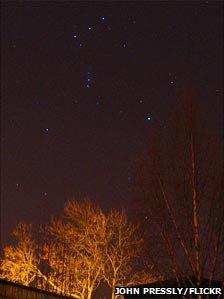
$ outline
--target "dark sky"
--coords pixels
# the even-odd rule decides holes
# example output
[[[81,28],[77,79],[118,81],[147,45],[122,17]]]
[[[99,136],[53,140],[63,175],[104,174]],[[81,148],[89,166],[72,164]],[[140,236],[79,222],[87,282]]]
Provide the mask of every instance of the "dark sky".
[[[175,103],[174,99],[179,90],[186,87],[188,83],[195,85],[209,110],[208,121],[213,121],[216,127],[220,129],[223,91],[222,84],[222,50],[223,46],[222,33],[222,1],[201,1],[91,2],[2,1],[1,48],[2,107],[1,124],[2,165],[1,196],[1,226],[3,244],[9,240],[9,234],[18,221],[24,220],[36,223],[46,222],[51,214],[56,215],[60,213],[66,200],[72,196],[87,196],[98,202],[103,208],[120,207],[129,208],[132,196],[129,190],[133,177],[134,162],[144,149],[152,127],[167,121],[169,111]]]

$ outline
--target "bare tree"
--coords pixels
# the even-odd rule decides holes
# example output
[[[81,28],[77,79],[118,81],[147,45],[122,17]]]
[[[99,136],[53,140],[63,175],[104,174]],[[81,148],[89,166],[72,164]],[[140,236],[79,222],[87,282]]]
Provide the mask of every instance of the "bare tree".
[[[146,157],[141,160],[138,166],[136,184],[136,195],[141,204],[141,215],[151,241],[158,245],[156,249],[160,256],[150,256],[152,251],[147,254],[155,261],[160,263],[157,268],[161,270],[166,276],[175,276],[178,283],[187,277],[196,279],[198,285],[203,277],[223,279],[223,264],[224,204],[223,191],[222,154],[218,151],[222,144],[218,144],[214,129],[209,128],[207,115],[203,113],[201,107],[194,95],[186,95],[183,100],[178,103],[167,126],[157,128],[156,132],[152,135]]]
[[[65,204],[64,215],[59,219],[54,220],[47,226],[44,235],[46,242],[43,244],[39,244],[39,253],[36,243],[32,240],[31,225],[24,223],[19,224],[13,233],[18,240],[18,245],[5,247],[3,261],[1,267],[1,277],[15,282],[19,282],[25,285],[32,285],[55,292],[59,294],[68,295],[80,299],[90,299],[103,277],[104,257],[103,252],[107,243],[106,228],[106,216],[97,205],[89,201],[80,202],[71,200]],[[43,263],[47,266],[45,271],[43,271]]]
[[[108,243],[105,249],[106,261],[104,269],[104,278],[107,283],[111,288],[112,292],[111,295],[111,299],[117,298],[114,292],[116,286],[129,286],[142,283],[151,282],[156,280],[156,276],[151,273],[144,270],[136,272],[135,265],[136,267],[136,261],[139,257],[142,251],[143,240],[139,232],[137,225],[130,224],[124,211],[121,212],[113,210],[108,216],[107,221],[107,225],[108,233],[107,231]]]
[[[14,232],[18,240],[18,244],[14,247],[10,246],[5,248],[5,254],[1,268],[2,277],[12,281],[19,282],[26,285],[30,285],[66,296],[71,296],[78,299],[91,299],[93,294],[100,283],[106,281],[111,290],[111,298],[115,299],[114,292],[115,286],[125,286],[152,281],[156,279],[153,273],[144,269],[137,272],[135,268],[136,259],[140,256],[143,240],[140,236],[137,226],[129,223],[125,212],[121,212],[113,210],[108,213],[104,213],[97,205],[90,201],[82,201],[70,200],[65,204],[64,213],[60,218],[52,220],[42,231],[42,243],[37,245],[32,239],[31,225],[23,223],[18,226]]]
[[[53,220],[47,228],[48,238],[51,242],[49,247],[45,244],[45,258],[51,269],[50,273],[51,277],[54,281],[54,284],[60,286],[64,293],[76,296],[77,298],[84,299],[90,299],[93,293],[103,278],[103,269],[105,262],[103,252],[107,243],[106,226],[106,217],[98,206],[89,201],[80,202],[73,200],[66,202],[63,219]],[[48,254],[48,250],[50,250],[50,254]]]
[[[31,225],[24,223],[19,223],[13,232],[13,235],[16,239],[18,243],[14,246],[6,246],[4,249],[4,257],[3,261],[1,265],[1,277],[9,280],[15,282],[21,283],[27,286],[31,284],[35,280],[36,276],[36,268],[38,265],[38,259],[36,250],[37,246],[33,240],[32,241],[32,236]]]
[[[4,249],[4,254],[0,269],[0,277],[7,280],[23,284],[23,285],[30,286],[30,285],[39,287],[40,283],[40,280],[43,280],[55,288],[57,287],[53,283],[53,281],[41,272],[40,267],[40,260],[41,258],[38,251],[38,244],[33,240],[32,235],[32,225],[24,222],[18,224],[13,232],[13,235],[16,239],[17,243],[13,246],[6,246]],[[61,289],[57,289],[58,293]]]

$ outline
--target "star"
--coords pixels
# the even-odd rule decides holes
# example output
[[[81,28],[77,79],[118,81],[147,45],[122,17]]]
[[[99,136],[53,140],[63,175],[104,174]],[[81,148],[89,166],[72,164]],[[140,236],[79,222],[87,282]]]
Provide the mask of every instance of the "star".
[[[151,119],[150,115],[149,117],[148,115],[147,120],[150,121]]]
[[[49,128],[45,128],[45,131],[48,132],[49,132]]]

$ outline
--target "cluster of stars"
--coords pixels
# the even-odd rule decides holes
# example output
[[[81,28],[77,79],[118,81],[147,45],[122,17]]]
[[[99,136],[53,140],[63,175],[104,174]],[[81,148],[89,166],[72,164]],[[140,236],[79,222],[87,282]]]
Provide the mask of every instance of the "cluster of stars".
[[[85,76],[84,83],[84,88],[89,89],[93,86],[93,76],[92,67],[90,66],[88,66]],[[73,34],[73,37],[77,40],[80,47],[84,46],[83,45],[83,43],[81,40],[81,32],[83,32],[81,29],[79,33],[78,31]],[[95,24],[95,26],[88,24],[90,25],[86,26],[84,32],[86,31],[87,32],[96,32],[98,28],[98,25]],[[175,74],[173,73],[169,73],[169,82],[170,86],[174,86],[176,82],[175,82],[177,78]],[[151,115],[147,113],[146,117],[145,115],[145,119],[148,123],[149,122],[152,120],[152,116]],[[125,41],[120,43],[122,48],[127,48],[127,41]],[[105,24],[105,17],[103,16],[98,19]],[[143,104],[145,102],[144,101],[141,97],[138,101],[139,104]],[[119,109],[118,113],[121,115],[124,113],[124,109]],[[95,106],[99,106],[100,102],[98,99],[95,104],[97,105]],[[133,24],[136,24],[136,21],[131,19],[129,20],[131,20]],[[75,104],[78,104],[78,100],[74,101]]]
[[[89,25],[84,28],[84,30],[77,30],[74,34],[73,32],[73,37],[78,43],[79,47],[83,47],[83,42],[81,38],[81,36],[85,36],[83,32],[96,32],[100,25],[99,24],[95,24],[95,26],[89,24]],[[84,84],[84,88],[89,89],[93,86],[93,76],[92,67],[90,66],[89,65],[85,74]],[[101,24],[104,23],[104,25],[108,25],[105,23],[105,16],[98,17]],[[128,43],[126,42],[128,41],[125,41],[120,44],[122,48],[127,48]],[[146,121],[151,121],[151,115],[147,114],[146,118],[145,116]],[[122,108],[123,109],[119,109],[118,113],[121,115],[125,114],[124,113],[124,109]],[[143,104],[145,102],[144,101],[141,97],[138,101],[139,104]],[[99,106],[101,101],[98,99],[96,102],[96,106]],[[136,21],[131,18],[130,17],[130,21],[134,24],[136,24]],[[173,79],[170,78],[170,84],[174,83]],[[75,104],[78,104],[78,100],[76,100],[72,102]],[[108,26],[106,28],[110,30],[111,28]],[[46,132],[48,132],[47,128],[46,130],[45,128]],[[124,28],[127,29],[127,27]]]
[[[86,35],[88,32],[92,32],[91,33],[99,31],[103,28],[108,30],[109,31],[113,30],[112,29],[111,26],[110,26],[105,22],[106,18],[103,16],[102,16],[98,19],[100,20],[100,24],[96,22],[96,24],[94,25],[88,25],[83,28],[81,28],[72,33],[73,37],[76,41],[77,42],[76,44],[80,47],[82,47],[88,43],[86,42],[89,35]],[[121,48],[127,48],[128,44],[129,43],[125,40],[126,41],[122,41],[119,43]],[[130,19],[133,25],[137,24],[136,23],[136,21],[131,18]],[[126,25],[124,28],[125,32],[127,29]],[[103,27],[102,26],[103,23]],[[85,38],[85,34],[86,36]]]
[[[73,33],[73,38],[77,40],[78,42],[79,47],[83,47],[83,42],[81,38],[81,34],[80,33],[76,31],[76,32]],[[86,30],[90,32],[95,31],[93,26],[92,25],[88,25],[88,27],[84,30]],[[99,18],[101,19],[100,20],[101,22],[105,21],[105,17],[103,16]]]
[[[87,72],[85,82],[85,84],[84,84],[86,88],[90,88],[92,84],[92,73],[91,68],[92,70],[91,66],[89,66]]]

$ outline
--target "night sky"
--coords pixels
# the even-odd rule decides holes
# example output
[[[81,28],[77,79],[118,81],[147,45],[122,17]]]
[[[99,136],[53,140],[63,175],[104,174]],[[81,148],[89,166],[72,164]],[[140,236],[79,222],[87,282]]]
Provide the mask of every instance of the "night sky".
[[[30,221],[36,224],[48,222],[50,215],[59,215],[65,202],[70,197],[89,197],[99,203],[103,209],[130,207],[132,200],[131,188],[133,183],[135,161],[146,148],[151,129],[155,126],[162,126],[166,123],[178,92],[192,85],[198,90],[204,104],[209,109],[208,120],[217,130],[221,130],[222,118],[222,50],[223,46],[222,31],[222,1],[111,2],[21,1],[2,1],[1,83],[2,87],[1,144],[2,176],[1,185],[1,228],[3,245],[9,241],[9,234],[20,220]]]

